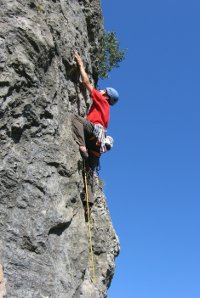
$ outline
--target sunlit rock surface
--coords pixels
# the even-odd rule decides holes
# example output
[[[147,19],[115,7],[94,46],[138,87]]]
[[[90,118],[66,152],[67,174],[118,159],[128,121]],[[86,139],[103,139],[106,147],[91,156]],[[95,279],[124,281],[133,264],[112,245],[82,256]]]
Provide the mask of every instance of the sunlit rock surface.
[[[73,56],[74,49],[83,56],[91,81],[97,82],[97,74],[95,57],[103,32],[103,20],[99,1],[49,0],[0,0],[0,150],[0,297],[37,298],[41,297],[64,298],[98,298],[107,296],[107,289],[114,273],[114,260],[119,252],[119,243],[111,221],[104,196],[97,180],[96,187],[96,200],[92,210],[91,219],[96,282],[92,282],[91,260],[89,250],[88,229],[81,200],[84,189],[82,173],[82,161],[77,146],[72,137],[70,118],[70,113],[78,113],[84,116],[90,104],[90,98],[81,85],[78,71]]]

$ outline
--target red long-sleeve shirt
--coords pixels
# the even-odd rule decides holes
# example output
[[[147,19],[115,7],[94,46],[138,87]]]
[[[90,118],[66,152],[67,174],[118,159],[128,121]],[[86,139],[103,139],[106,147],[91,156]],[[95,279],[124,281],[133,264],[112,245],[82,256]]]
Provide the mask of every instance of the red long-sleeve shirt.
[[[93,103],[91,107],[87,116],[87,119],[93,123],[96,124],[101,124],[105,129],[106,127],[107,129],[110,118],[110,106],[108,102],[105,98],[99,91],[94,88],[93,89],[91,93],[91,97],[93,101]]]

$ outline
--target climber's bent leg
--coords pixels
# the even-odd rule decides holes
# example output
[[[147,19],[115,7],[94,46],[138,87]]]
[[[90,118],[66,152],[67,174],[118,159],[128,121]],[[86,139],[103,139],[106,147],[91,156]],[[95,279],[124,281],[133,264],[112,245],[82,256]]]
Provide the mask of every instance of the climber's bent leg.
[[[81,146],[86,146],[85,143],[85,137],[88,137],[92,135],[93,134],[93,130],[94,128],[92,123],[86,119],[78,115],[72,114],[71,119],[72,117],[72,124],[74,135],[76,140],[80,147]]]
[[[80,116],[72,114],[74,115],[71,116],[72,120],[72,125],[75,138],[79,146],[80,152],[83,158],[88,158],[88,155],[85,142],[85,137],[88,137],[92,135],[93,131],[93,125],[91,122],[84,118]]]
[[[72,114],[71,116],[72,124],[72,128],[74,136],[74,138],[80,147],[81,146],[85,146],[85,143],[84,130],[82,122],[80,121],[77,115]]]

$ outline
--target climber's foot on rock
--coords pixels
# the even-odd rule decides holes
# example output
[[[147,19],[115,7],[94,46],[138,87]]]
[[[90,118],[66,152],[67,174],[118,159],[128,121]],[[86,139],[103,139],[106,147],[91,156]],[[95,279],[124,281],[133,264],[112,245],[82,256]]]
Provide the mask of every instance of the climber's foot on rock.
[[[83,159],[87,159],[88,158],[88,154],[87,149],[85,146],[81,146],[79,147],[80,153]]]

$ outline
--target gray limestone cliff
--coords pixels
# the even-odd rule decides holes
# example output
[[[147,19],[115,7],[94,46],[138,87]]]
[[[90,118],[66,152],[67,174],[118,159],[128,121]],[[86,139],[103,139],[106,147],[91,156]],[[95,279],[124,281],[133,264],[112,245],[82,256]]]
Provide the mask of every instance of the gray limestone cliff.
[[[119,252],[119,242],[112,223],[103,193],[97,179],[95,196],[96,200],[92,210],[91,217],[96,283],[92,282],[91,260],[89,250],[88,230],[81,198],[84,188],[82,173],[82,162],[77,145],[72,137],[70,113],[86,114],[91,102],[89,96],[81,84],[77,67],[72,54],[76,49],[83,56],[88,74],[93,82],[97,82],[96,54],[98,50],[103,32],[103,19],[99,0],[0,0],[0,161],[0,297],[17,298],[38,298],[42,297],[63,298],[94,298],[107,297],[107,291],[114,273],[115,258]]]

